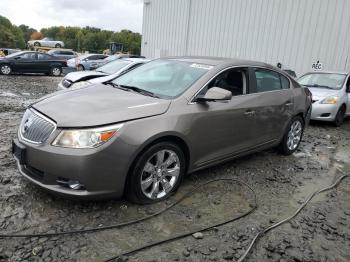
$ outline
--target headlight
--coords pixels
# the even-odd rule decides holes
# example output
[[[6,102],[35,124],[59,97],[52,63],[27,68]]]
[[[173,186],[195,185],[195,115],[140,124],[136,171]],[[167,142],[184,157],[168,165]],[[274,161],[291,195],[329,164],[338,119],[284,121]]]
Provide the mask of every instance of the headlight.
[[[336,104],[339,99],[339,97],[337,96],[331,96],[333,97],[328,97],[321,101],[321,104]]]
[[[76,83],[75,83],[69,88],[72,89],[77,89],[82,88],[91,84],[90,82],[86,81],[81,81]]]
[[[113,136],[117,134],[120,129],[122,128],[123,124],[119,124],[117,125],[110,126],[99,128],[88,129],[66,130],[62,130],[60,134],[56,138],[52,144],[54,146],[72,148],[94,148],[99,146],[110,140]]]

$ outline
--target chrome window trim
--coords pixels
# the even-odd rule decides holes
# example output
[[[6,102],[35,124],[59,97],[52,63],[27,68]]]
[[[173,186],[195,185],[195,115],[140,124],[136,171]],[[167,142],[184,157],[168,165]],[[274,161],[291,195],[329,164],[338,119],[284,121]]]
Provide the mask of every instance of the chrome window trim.
[[[220,74],[227,70],[233,69],[236,68],[256,68],[268,70],[281,74],[282,73],[276,70],[261,66],[244,65],[241,65],[237,66],[231,66],[221,70],[206,82],[189,100],[191,100],[187,103],[190,105],[197,104],[197,102],[193,101],[198,94],[215,78]],[[245,93],[245,94],[234,96],[231,98],[243,96],[253,95],[261,93],[266,93],[278,91],[288,90],[292,89],[291,87],[293,86],[291,81],[289,77],[287,75],[283,74],[281,75],[285,76],[289,81],[289,89],[274,90],[270,91],[254,93],[250,94]],[[247,86],[246,84],[246,89],[243,91],[247,92]],[[227,101],[231,101],[229,100],[224,100]]]
[[[57,124],[55,122],[44,115],[32,108],[28,108],[27,110],[29,110],[34,114],[53,124],[54,128],[50,134],[49,134],[48,138],[55,132],[57,128]],[[21,130],[22,126],[22,120],[19,128],[18,131],[19,136],[21,139],[22,140],[35,145],[40,145],[45,143],[43,142],[38,142],[32,141],[23,137]]]

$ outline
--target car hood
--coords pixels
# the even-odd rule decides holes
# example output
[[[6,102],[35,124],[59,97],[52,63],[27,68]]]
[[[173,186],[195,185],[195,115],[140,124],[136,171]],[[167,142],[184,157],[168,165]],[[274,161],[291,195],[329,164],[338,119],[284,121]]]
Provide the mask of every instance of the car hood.
[[[72,72],[66,75],[65,78],[66,79],[72,82],[80,81],[82,80],[86,80],[97,77],[105,76],[108,74],[104,73],[95,71],[81,71],[77,72]]]
[[[64,91],[57,92],[55,95],[48,96],[31,105],[35,109],[54,120],[58,127],[82,127],[99,126],[158,115],[165,113],[170,105],[171,101],[142,95],[131,91],[126,91],[104,85],[96,84],[81,89]]]
[[[340,90],[333,90],[322,88],[308,88],[312,94],[313,99],[316,100],[317,100],[331,96],[334,96],[339,94],[340,92]]]

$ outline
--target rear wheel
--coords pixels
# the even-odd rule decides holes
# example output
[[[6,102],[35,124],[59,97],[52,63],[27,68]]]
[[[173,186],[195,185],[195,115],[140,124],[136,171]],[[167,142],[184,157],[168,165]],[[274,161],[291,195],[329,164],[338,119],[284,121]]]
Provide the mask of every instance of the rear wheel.
[[[83,65],[78,65],[77,67],[77,71],[84,71],[85,69]]]
[[[299,146],[303,135],[304,127],[304,123],[303,119],[299,116],[297,116],[292,119],[288,125],[284,136],[279,147],[279,151],[283,154],[285,155],[289,155],[296,151],[296,150]]]
[[[130,201],[141,204],[147,204],[157,202],[165,199],[172,195],[178,188],[185,172],[185,157],[183,152],[176,144],[168,142],[161,142],[150,147],[145,151],[141,155],[137,160],[135,165],[129,176],[126,187],[126,195]]]
[[[38,42],[36,42],[35,41],[34,46],[39,46],[40,48],[41,44]]]
[[[56,43],[55,48],[61,48],[61,44],[57,44]]]
[[[344,121],[346,110],[346,108],[343,104],[338,111],[336,116],[335,118],[334,125],[338,127],[342,125]]]
[[[0,70],[1,74],[6,75],[10,75],[12,71],[12,69],[10,65],[5,64],[0,66]]]
[[[56,66],[51,68],[51,72],[50,72],[52,76],[60,76],[62,72],[62,69],[59,67]]]

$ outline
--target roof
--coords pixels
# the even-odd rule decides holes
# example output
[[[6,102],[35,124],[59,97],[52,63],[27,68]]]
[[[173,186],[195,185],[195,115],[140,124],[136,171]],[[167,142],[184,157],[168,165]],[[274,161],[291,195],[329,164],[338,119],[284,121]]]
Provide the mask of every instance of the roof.
[[[135,63],[136,62],[147,62],[151,61],[149,59],[141,58],[121,58],[121,60],[125,60],[130,61]]]
[[[350,72],[340,71],[312,71],[308,72],[302,75],[302,76],[308,74],[338,74],[349,75],[350,73]]]
[[[213,57],[206,56],[184,56],[180,57],[166,57],[162,59],[168,59],[181,61],[193,63],[205,64],[215,66],[226,64],[239,65],[256,66],[269,67],[273,67],[272,65],[265,63],[256,61],[244,60],[236,58]]]

